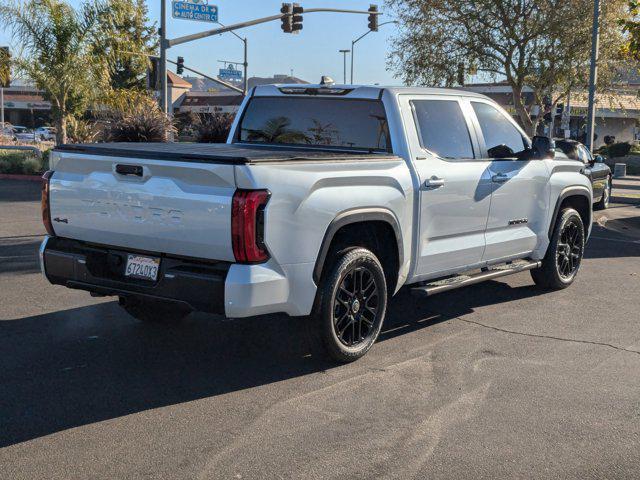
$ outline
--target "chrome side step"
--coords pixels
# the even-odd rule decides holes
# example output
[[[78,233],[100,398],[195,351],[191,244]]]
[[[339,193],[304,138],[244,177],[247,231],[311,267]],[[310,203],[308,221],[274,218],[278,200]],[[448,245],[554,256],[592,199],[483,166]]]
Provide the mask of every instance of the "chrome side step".
[[[486,270],[474,274],[464,275],[458,275],[438,280],[435,280],[429,283],[414,287],[410,290],[415,294],[430,296],[439,293],[479,283],[485,281],[537,268],[541,266],[541,261],[518,260],[510,263],[493,266]]]

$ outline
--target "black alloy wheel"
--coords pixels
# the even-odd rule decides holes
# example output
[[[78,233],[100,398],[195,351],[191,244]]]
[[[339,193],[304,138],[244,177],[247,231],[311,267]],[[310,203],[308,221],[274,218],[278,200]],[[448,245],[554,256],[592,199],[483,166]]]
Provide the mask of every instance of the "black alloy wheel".
[[[381,330],[386,313],[387,301],[387,289],[385,273],[380,262],[374,253],[360,246],[332,253],[331,265],[323,276],[318,292],[318,296],[314,313],[315,320],[313,324],[319,334],[326,353],[334,360],[341,363],[354,361],[365,355],[375,342]]]
[[[373,273],[365,266],[358,266],[348,271],[344,276],[335,296],[333,320],[334,331],[339,340],[346,346],[352,347],[367,341],[373,330],[379,310],[379,290]]]
[[[563,289],[572,284],[577,274],[583,256],[586,237],[585,230],[581,216],[575,209],[568,207],[561,210],[556,221],[552,236],[544,258],[542,259],[540,267],[530,271],[531,277],[538,286],[546,289],[555,290]]]
[[[571,219],[565,223],[560,233],[560,237],[556,249],[556,264],[560,277],[566,281],[572,279],[579,267],[583,252],[584,244],[584,231],[581,225]]]

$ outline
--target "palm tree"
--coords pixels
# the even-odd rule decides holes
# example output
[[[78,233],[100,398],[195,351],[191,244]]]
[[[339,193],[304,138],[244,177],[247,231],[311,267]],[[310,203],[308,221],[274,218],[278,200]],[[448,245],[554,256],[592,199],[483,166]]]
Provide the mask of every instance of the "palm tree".
[[[309,143],[309,138],[303,132],[289,129],[291,121],[288,117],[276,117],[266,121],[264,126],[259,129],[247,129],[247,140],[252,141],[271,143],[298,144],[301,143]]]
[[[0,50],[0,86],[6,87],[9,85],[10,77],[10,57],[8,48],[2,47]]]
[[[67,123],[75,114],[84,112],[91,100],[104,90],[109,81],[107,66],[101,56],[93,55],[97,42],[95,32],[106,6],[98,0],[92,0],[82,4],[77,11],[62,0],[8,0],[8,2],[0,4],[0,20],[12,30],[13,37],[23,49],[22,55],[15,59],[13,63],[19,72],[32,80],[38,88],[44,91],[45,97],[52,105],[52,115],[56,129],[57,143],[65,143],[67,139]]]

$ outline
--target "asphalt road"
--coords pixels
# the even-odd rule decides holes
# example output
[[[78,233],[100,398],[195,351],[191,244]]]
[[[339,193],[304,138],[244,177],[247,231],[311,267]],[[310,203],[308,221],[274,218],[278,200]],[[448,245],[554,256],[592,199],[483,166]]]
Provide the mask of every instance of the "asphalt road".
[[[0,180],[0,479],[115,478],[265,479],[286,478],[455,478],[638,478],[640,467],[640,207],[615,206],[598,217],[577,282],[567,290],[547,294],[534,287],[527,272],[420,301],[403,292],[393,300],[381,340],[363,360],[339,368],[323,361],[309,342],[304,320],[278,316],[229,321],[206,315],[192,315],[180,327],[143,326],[122,312],[112,299],[92,299],[88,294],[46,284],[37,267],[37,248],[41,235],[37,185]]]

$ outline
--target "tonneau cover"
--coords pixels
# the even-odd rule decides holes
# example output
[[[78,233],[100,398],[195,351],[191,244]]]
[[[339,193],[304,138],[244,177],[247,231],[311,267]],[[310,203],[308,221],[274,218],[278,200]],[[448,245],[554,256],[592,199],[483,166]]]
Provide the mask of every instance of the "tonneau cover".
[[[305,161],[373,160],[398,159],[393,154],[385,153],[350,152],[327,149],[296,147],[279,147],[239,144],[175,143],[146,142],[142,143],[120,143],[66,144],[56,147],[55,151],[119,157],[210,163],[249,164],[265,162]]]

